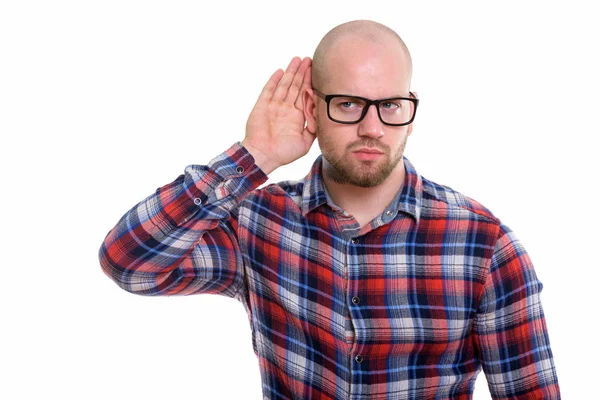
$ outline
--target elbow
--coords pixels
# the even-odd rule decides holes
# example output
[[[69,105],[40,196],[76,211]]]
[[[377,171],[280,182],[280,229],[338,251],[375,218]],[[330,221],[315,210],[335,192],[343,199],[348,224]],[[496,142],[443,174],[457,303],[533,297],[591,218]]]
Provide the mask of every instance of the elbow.
[[[111,257],[105,242],[103,242],[99,250],[98,255],[100,266],[104,274],[107,276],[121,288],[127,291],[132,292],[130,285],[128,285],[125,279],[125,271],[128,269],[122,266],[121,266]]]
[[[157,294],[155,279],[148,274],[140,273],[131,268],[131,265],[127,265],[111,256],[111,253],[105,242],[103,242],[98,253],[99,262],[103,273],[119,286],[122,289],[132,294],[145,295],[153,295]]]

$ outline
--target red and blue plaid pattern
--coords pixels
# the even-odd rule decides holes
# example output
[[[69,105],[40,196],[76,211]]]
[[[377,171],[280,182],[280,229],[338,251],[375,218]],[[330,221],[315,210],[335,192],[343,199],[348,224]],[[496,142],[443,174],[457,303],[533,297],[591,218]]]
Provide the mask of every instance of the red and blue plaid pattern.
[[[404,156],[406,175],[395,200],[386,211],[361,230],[354,218],[330,203],[320,172],[320,157],[305,180],[284,182],[257,189],[267,178],[239,142],[205,166],[191,164],[175,181],[160,188],[127,212],[105,238],[99,253],[102,269],[123,289],[141,295],[182,295],[216,293],[238,299],[245,306],[252,329],[254,350],[260,362],[264,399],[471,399],[477,374],[483,367],[493,399],[560,399],[559,389],[539,294],[542,288],[527,253],[512,231],[480,203],[421,176]]]

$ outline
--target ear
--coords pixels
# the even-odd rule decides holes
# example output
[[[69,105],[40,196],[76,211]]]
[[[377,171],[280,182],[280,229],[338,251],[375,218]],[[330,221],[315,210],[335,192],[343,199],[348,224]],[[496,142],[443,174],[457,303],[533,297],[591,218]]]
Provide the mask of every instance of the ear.
[[[412,132],[414,124],[414,119],[409,126],[408,124],[407,132],[407,136],[410,136]]]
[[[311,88],[306,88],[302,95],[304,117],[306,121],[306,128],[312,135],[316,134],[316,96]]]
[[[414,124],[415,121],[413,119],[413,121],[409,126],[408,124],[407,132],[407,136],[411,136],[410,135],[412,132]],[[418,99],[418,95],[416,91],[411,91],[412,97]]]

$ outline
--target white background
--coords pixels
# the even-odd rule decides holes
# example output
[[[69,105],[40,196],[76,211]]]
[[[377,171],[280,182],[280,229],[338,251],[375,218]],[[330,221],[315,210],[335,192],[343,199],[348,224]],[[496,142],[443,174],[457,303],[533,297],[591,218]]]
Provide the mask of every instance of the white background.
[[[245,310],[238,301],[214,295],[164,298],[140,297],[122,291],[102,273],[96,256],[104,236],[130,207],[179,175],[188,164],[203,164],[243,137],[247,117],[263,85],[274,70],[285,66],[294,55],[311,56],[321,37],[336,24],[355,19],[374,19],[398,31],[413,54],[414,71],[412,88],[422,100],[405,153],[424,177],[451,187],[484,204],[512,228],[528,250],[544,287],[542,297],[563,399],[594,398],[599,331],[592,329],[598,314],[598,149],[596,139],[599,135],[598,23],[590,2],[489,2],[343,1],[267,2],[123,1],[4,1],[0,7],[0,112],[2,195],[1,258],[0,399],[260,399],[260,377]],[[307,157],[272,174],[273,181],[304,176],[318,151],[316,145]],[[483,374],[479,374],[475,399],[490,399]]]

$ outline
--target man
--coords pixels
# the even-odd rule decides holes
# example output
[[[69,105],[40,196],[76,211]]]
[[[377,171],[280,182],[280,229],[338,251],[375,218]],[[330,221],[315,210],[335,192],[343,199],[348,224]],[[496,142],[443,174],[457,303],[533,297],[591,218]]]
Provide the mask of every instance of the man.
[[[419,101],[410,91],[411,61],[409,50],[393,30],[371,21],[353,21],[334,28],[321,40],[312,60],[294,58],[285,71],[279,70],[270,77],[248,119],[245,138],[205,165],[191,165],[172,183],[165,185],[130,210],[108,234],[99,252],[103,270],[126,291],[146,295],[217,293],[238,299],[247,309],[266,399],[471,399],[477,374],[483,367],[494,399],[560,399],[560,394],[539,295],[542,288],[527,253],[512,231],[479,202],[421,176],[403,154]],[[317,137],[322,153],[305,179],[260,187],[270,172],[305,155]]]

